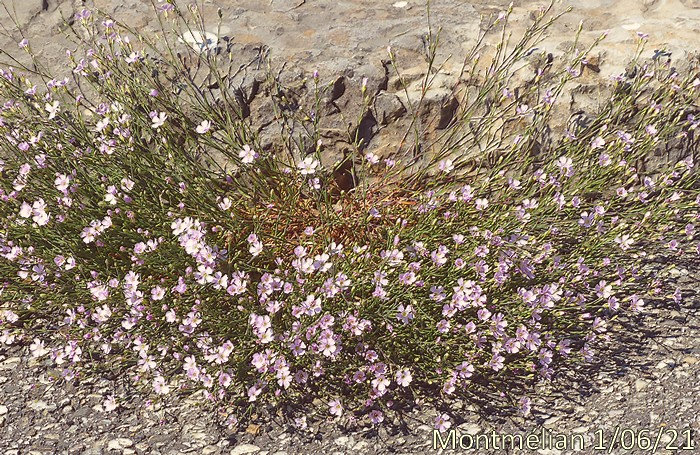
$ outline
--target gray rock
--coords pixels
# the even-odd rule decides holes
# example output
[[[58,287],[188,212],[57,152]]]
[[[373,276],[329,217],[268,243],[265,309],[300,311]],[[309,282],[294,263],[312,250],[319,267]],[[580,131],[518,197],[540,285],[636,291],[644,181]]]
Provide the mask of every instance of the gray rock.
[[[423,126],[429,128],[440,129],[444,128],[449,124],[457,109],[458,103],[453,93],[458,81],[456,77],[445,73],[438,73],[427,77],[423,76],[419,77],[408,85],[405,90],[396,91],[396,95],[410,113],[416,112],[420,119]]]
[[[35,400],[31,402],[30,402],[28,406],[31,409],[35,411],[42,411],[46,410],[51,411],[57,408],[56,404],[52,403],[48,403],[42,400]]]
[[[376,97],[374,101],[375,117],[381,125],[387,125],[393,122],[402,116],[406,111],[406,109],[401,101],[394,93],[380,92]]]
[[[221,448],[215,445],[209,445],[207,446],[202,448],[202,454],[207,455],[216,454],[221,453]]]
[[[230,452],[230,455],[240,455],[257,453],[260,449],[260,447],[250,444],[240,444],[232,449]]]
[[[334,441],[335,444],[340,446],[344,446],[348,445],[350,438],[346,436],[343,436],[336,438]]]
[[[0,371],[10,370],[16,368],[19,363],[21,359],[18,357],[10,357],[0,362]]]
[[[119,450],[127,448],[133,446],[133,440],[126,438],[116,438],[109,441],[107,445],[108,449],[113,450]]]

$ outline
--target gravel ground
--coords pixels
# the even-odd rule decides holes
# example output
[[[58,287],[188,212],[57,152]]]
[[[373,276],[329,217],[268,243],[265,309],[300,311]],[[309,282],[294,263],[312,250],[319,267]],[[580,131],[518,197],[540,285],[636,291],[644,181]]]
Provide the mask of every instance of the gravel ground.
[[[608,453],[700,453],[700,291],[700,269],[697,262],[677,267],[670,276],[673,287],[681,288],[683,299],[679,306],[668,297],[649,302],[643,319],[622,321],[609,350],[601,354],[597,363],[574,368],[566,375],[537,387],[530,417],[514,416],[486,403],[459,403],[451,407],[457,452],[488,454],[535,453],[544,455],[604,453],[595,448],[604,443],[606,450],[617,428],[631,450],[622,450],[618,444]],[[217,423],[216,411],[199,406],[197,396],[166,404],[147,405],[124,384],[124,377],[60,385],[51,384],[49,367],[30,358],[27,346],[0,347],[0,447],[4,454],[174,454],[191,453],[214,454],[404,454],[453,452],[447,433],[440,435],[448,450],[443,450],[432,430],[437,410],[429,405],[418,405],[400,421],[378,430],[342,422],[309,419],[307,428],[299,429],[275,419],[259,419],[242,430],[232,431]],[[520,450],[498,446],[477,451],[468,449],[471,434],[526,435],[543,431],[550,436],[549,443],[540,442]],[[109,413],[101,405],[108,394],[114,394],[120,406]],[[656,451],[643,449],[656,441],[661,428]],[[565,441],[566,446],[554,447],[554,441]]]

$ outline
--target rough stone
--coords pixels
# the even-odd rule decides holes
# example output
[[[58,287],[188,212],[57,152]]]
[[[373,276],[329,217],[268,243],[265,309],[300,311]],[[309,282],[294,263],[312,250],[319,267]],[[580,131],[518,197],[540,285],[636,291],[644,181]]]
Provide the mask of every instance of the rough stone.
[[[131,447],[133,444],[133,440],[126,438],[116,438],[109,441],[107,447],[112,450],[119,450]]]
[[[407,111],[400,99],[394,93],[382,92],[377,95],[374,101],[375,117],[381,125],[388,125],[402,116]]]
[[[258,446],[250,444],[240,444],[232,449],[230,452],[230,455],[240,455],[257,453],[261,449]]]

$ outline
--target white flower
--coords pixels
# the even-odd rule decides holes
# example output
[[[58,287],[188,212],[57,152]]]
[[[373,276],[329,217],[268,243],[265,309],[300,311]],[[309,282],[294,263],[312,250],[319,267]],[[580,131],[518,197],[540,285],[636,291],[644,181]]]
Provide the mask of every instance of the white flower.
[[[94,321],[100,323],[104,322],[110,318],[112,314],[111,308],[107,305],[105,303],[102,307],[98,307],[92,317]]]
[[[28,202],[23,202],[20,209],[19,215],[24,218],[27,218],[31,216],[32,212],[32,206],[27,203]]]
[[[441,161],[440,161],[438,166],[439,170],[447,174],[449,174],[454,168],[453,161],[450,159],[446,159]]]
[[[319,166],[320,162],[311,156],[308,156],[302,161],[297,164],[299,171],[302,175],[310,175],[315,173],[316,169]]]
[[[239,153],[239,157],[244,164],[249,164],[253,163],[255,159],[259,156],[249,145],[245,144],[242,149]]]
[[[331,415],[337,416],[341,416],[343,412],[343,408],[341,402],[338,400],[333,400],[329,402],[329,411]]]
[[[109,395],[106,399],[103,404],[103,407],[106,412],[110,412],[117,408],[117,404],[113,395]]]
[[[110,109],[114,112],[122,112],[123,110],[123,106],[120,102],[116,101],[112,103],[111,102]]]
[[[49,352],[45,347],[43,341],[37,338],[35,338],[32,344],[31,344],[29,348],[33,357],[41,357],[45,355]]]
[[[615,238],[615,242],[619,244],[622,250],[626,250],[630,248],[630,246],[634,243],[634,239],[628,234],[624,234]]]
[[[483,198],[477,198],[475,202],[477,211],[478,210],[484,210],[489,204],[487,199]]]
[[[102,230],[106,229],[112,226],[111,216],[105,216],[101,222],[100,225]]]
[[[591,148],[594,149],[600,148],[604,146],[606,142],[605,141],[602,137],[598,136],[591,141]]]
[[[9,330],[4,330],[0,335],[0,345],[4,344],[9,345],[13,344],[15,340],[16,336],[16,335],[9,332]]]
[[[253,257],[257,256],[262,252],[263,248],[263,244],[259,241],[254,241],[256,242],[252,242],[249,248],[249,251]]]
[[[161,376],[157,376],[153,381],[153,383],[154,391],[158,394],[165,395],[163,394],[168,394],[170,390],[169,386],[165,383],[165,379]]]
[[[556,164],[559,168],[567,171],[572,168],[573,164],[573,162],[571,158],[565,156],[561,156],[557,161]]]
[[[108,117],[104,117],[104,118],[97,122],[96,124],[95,131],[97,132],[101,132],[106,128],[109,123],[110,119]]]
[[[117,199],[114,193],[108,192],[105,196],[104,198],[105,202],[109,203],[111,205],[116,205],[117,203]]]
[[[124,177],[126,178],[121,179],[121,189],[126,192],[128,192],[133,188],[134,184],[134,182],[128,178]]]
[[[172,323],[176,321],[176,314],[174,310],[172,309],[171,309],[165,314],[165,318],[167,322]]]
[[[595,289],[597,296],[601,298],[605,298],[606,299],[612,295],[613,291],[612,286],[608,284],[605,280],[601,280],[596,286]]]
[[[140,57],[138,53],[136,52],[131,52],[125,59],[125,60],[128,64],[132,64],[138,62],[140,59]]]
[[[70,182],[70,177],[64,174],[57,174],[57,176],[54,182],[54,184],[57,190],[63,192],[67,190],[69,186]]]
[[[224,197],[219,203],[218,205],[221,210],[227,210],[231,207],[232,203],[232,202],[228,197]]]
[[[46,111],[49,112],[49,119],[53,119],[57,114],[60,110],[59,102],[54,100],[52,104],[46,103],[45,106]]]
[[[196,132],[200,134],[204,134],[208,132],[210,130],[211,126],[211,122],[207,120],[203,120],[196,128]]]
[[[41,198],[33,203],[32,210],[33,218],[32,216],[33,221],[37,223],[39,226],[43,226],[47,224],[49,220],[49,215],[45,212],[46,204],[42,198]]]
[[[167,116],[165,112],[160,112],[160,113],[153,116],[152,119],[152,128],[157,129],[161,127],[165,122],[167,118]]]

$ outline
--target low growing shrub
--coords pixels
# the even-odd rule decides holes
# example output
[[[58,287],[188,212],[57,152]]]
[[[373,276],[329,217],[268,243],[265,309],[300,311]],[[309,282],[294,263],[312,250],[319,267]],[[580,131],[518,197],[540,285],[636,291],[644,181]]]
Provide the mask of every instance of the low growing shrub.
[[[419,165],[405,156],[382,161],[364,146],[357,131],[348,132],[357,151],[349,160],[363,180],[350,190],[339,189],[333,167],[321,166],[325,145],[319,139],[319,119],[304,106],[290,107],[282,84],[269,72],[276,114],[284,121],[283,148],[263,148],[221,68],[233,69],[226,48],[191,50],[186,54],[209,70],[205,79],[195,75],[171,41],[158,42],[130,34],[127,26],[85,10],[75,19],[83,54],[70,53],[72,79],[57,80],[38,65],[2,69],[0,223],[0,326],[3,344],[25,343],[66,381],[111,370],[127,375],[148,395],[183,394],[198,390],[239,418],[267,405],[302,404],[337,416],[354,411],[379,424],[388,410],[419,399],[501,392],[526,414],[533,383],[555,377],[559,369],[592,360],[618,316],[644,312],[644,300],[662,292],[641,266],[648,248],[662,246],[668,257],[700,253],[695,226],[700,212],[696,169],[699,75],[681,73],[658,61],[641,62],[644,36],[630,69],[614,81],[613,95],[587,123],[551,139],[549,119],[567,83],[581,74],[588,53],[573,46],[560,70],[540,68],[520,91],[509,85],[526,55],[552,22],[549,5],[515,46],[506,44],[507,11],[496,19],[466,60],[465,72],[473,83],[453,122]],[[159,5],[162,22],[203,31],[201,17],[169,2]],[[501,26],[504,30],[496,54],[486,63],[478,55],[483,38]],[[648,170],[647,158],[669,143],[681,158]],[[312,110],[329,88],[314,74],[307,82],[313,89]],[[437,36],[431,34],[430,67],[434,67]],[[370,107],[373,94],[363,91],[363,114]],[[413,122],[417,146],[426,139]],[[34,58],[28,42],[19,43]]]

